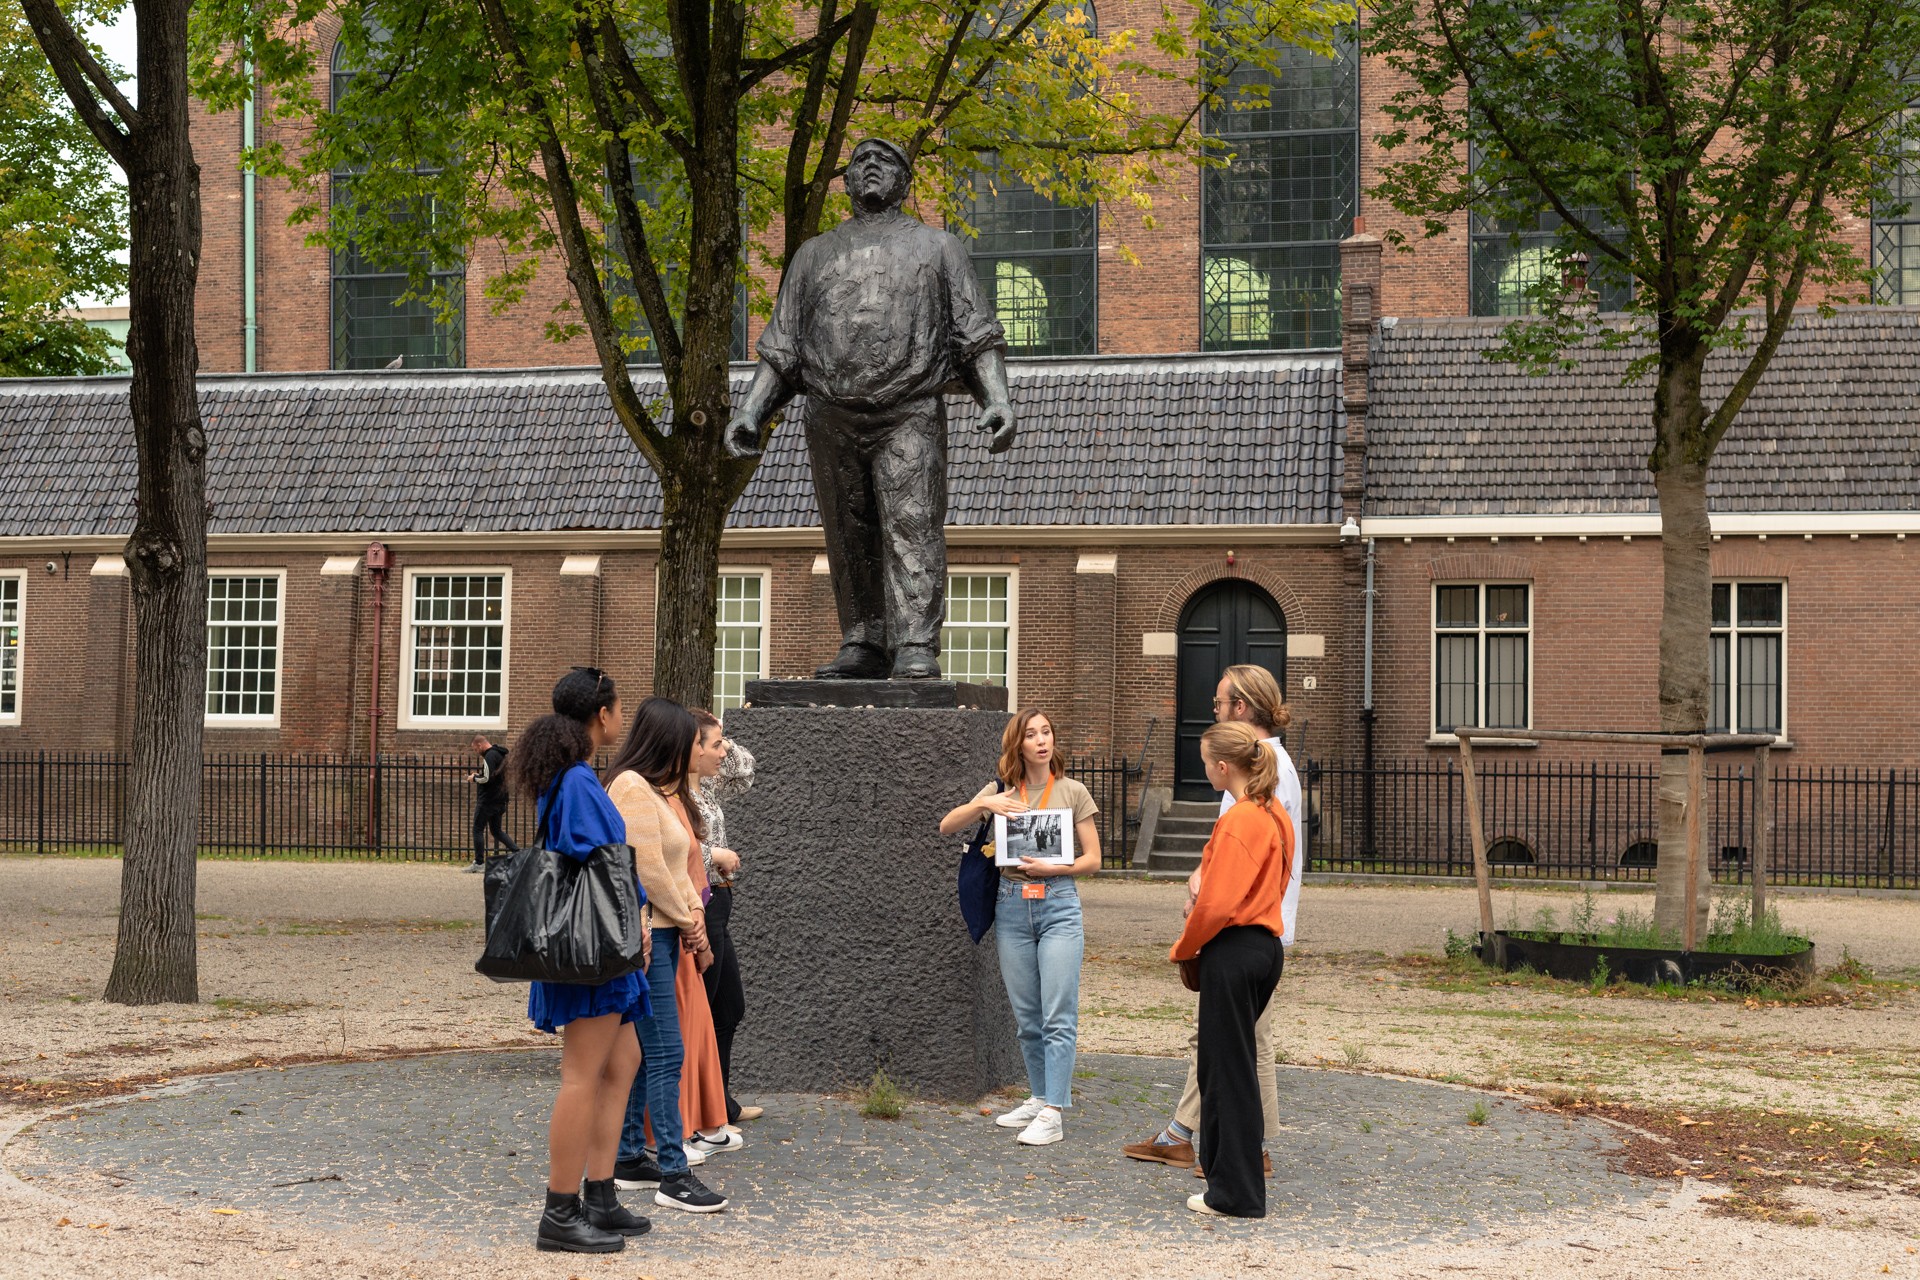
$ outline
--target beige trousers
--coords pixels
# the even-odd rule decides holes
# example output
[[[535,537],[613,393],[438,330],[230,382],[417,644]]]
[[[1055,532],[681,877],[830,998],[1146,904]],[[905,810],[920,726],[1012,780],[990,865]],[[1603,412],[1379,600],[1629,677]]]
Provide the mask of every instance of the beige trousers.
[[[1275,1000],[1271,998],[1255,1023],[1255,1044],[1258,1076],[1266,1138],[1274,1138],[1279,1132],[1279,1113],[1272,1029]],[[1189,1040],[1189,1067],[1183,1093],[1174,1115],[1174,1121],[1192,1132],[1198,1132],[1201,1115],[1201,1098],[1197,1073],[1198,1019]]]

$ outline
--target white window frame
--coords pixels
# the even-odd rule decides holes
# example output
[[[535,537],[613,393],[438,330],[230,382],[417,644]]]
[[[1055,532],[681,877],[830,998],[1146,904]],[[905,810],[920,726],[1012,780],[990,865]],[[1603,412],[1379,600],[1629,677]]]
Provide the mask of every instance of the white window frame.
[[[959,564],[949,563],[947,567],[948,589],[954,576],[1004,576],[1007,580],[1008,613],[1006,625],[1007,643],[1007,680],[1008,706],[1018,707],[1019,605],[1019,566],[1006,564]],[[946,629],[945,607],[943,603],[942,632]],[[954,678],[947,671],[948,678]]]
[[[404,620],[402,626],[401,678],[398,691],[397,726],[404,729],[485,728],[505,729],[510,707],[513,579],[511,567],[505,566],[424,565],[406,568],[403,575]],[[502,580],[502,637],[500,713],[493,717],[417,717],[412,714],[416,654],[415,585],[417,578],[499,576]]]
[[[1781,590],[1781,624],[1777,631],[1780,642],[1779,676],[1780,726],[1775,736],[1775,742],[1788,742],[1789,720],[1789,663],[1790,589],[1786,577],[1713,578],[1710,587],[1730,586],[1729,626],[1724,629],[1711,624],[1711,599],[1709,603],[1710,621],[1710,637],[1725,634],[1729,637],[1728,656],[1728,702],[1729,732],[1748,732],[1742,727],[1738,727],[1739,647],[1737,640],[1742,631],[1738,623],[1738,587],[1746,585],[1778,585]],[[1755,634],[1774,634],[1775,628],[1751,628]],[[1712,681],[1710,668],[1708,694],[1711,718]]]
[[[758,578],[760,582],[760,595],[762,619],[759,625],[760,634],[759,655],[759,679],[767,678],[770,648],[772,571],[769,566],[741,566],[724,564],[718,567],[717,577]],[[711,704],[718,696],[718,684],[720,673],[718,663],[718,629],[725,624],[719,621],[720,594],[716,580],[715,618],[716,628],[715,662],[713,672],[714,692],[709,708],[717,715],[725,715],[723,710]]]
[[[250,568],[220,566],[207,569],[210,597],[213,578],[270,578],[276,580],[277,602],[273,662],[274,682],[273,713],[268,715],[203,713],[204,725],[214,728],[279,727],[284,699],[284,648],[287,602],[286,570],[282,568]],[[211,664],[212,648],[210,642],[207,647],[207,662]],[[214,625],[210,618],[206,625],[209,629]]]
[[[15,623],[10,624],[17,633],[15,652],[15,705],[11,712],[0,711],[0,725],[17,725],[21,722],[25,688],[24,673],[27,580],[29,576],[25,571],[0,571],[0,581],[12,581],[16,584],[18,609]]]
[[[1527,590],[1528,620],[1525,628],[1500,628],[1494,634],[1524,634],[1527,639],[1527,699],[1525,729],[1531,730],[1534,716],[1536,645],[1533,633],[1538,607],[1537,584],[1531,580],[1464,579],[1460,580],[1436,580],[1430,583],[1429,600],[1428,679],[1430,744],[1451,744],[1459,741],[1450,730],[1442,730],[1438,724],[1438,688],[1439,642],[1442,634],[1438,622],[1438,600],[1441,589],[1474,586],[1478,591],[1478,621],[1474,633],[1477,639],[1478,657],[1476,676],[1476,717],[1484,721],[1486,714],[1487,684],[1485,591],[1490,587],[1523,587]],[[1447,634],[1465,634],[1465,628],[1449,628]]]

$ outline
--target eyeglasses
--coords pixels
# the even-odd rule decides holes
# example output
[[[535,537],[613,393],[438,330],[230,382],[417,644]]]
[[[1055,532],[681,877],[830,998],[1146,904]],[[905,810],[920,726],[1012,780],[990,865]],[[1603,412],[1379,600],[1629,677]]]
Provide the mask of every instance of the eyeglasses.
[[[1221,698],[1217,697],[1211,701],[1211,708],[1216,711],[1231,707],[1235,703],[1241,701],[1238,697]]]
[[[596,681],[596,693],[600,686],[609,679],[600,668],[582,665],[576,665],[571,668],[571,671],[591,675]]]

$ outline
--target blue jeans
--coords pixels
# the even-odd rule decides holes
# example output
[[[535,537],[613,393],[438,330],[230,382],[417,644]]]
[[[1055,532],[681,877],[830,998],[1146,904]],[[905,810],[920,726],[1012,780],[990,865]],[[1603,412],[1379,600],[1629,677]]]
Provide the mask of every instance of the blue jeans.
[[[675,971],[680,948],[679,930],[655,926],[646,977],[653,1015],[634,1022],[643,1055],[642,1069],[632,1084],[618,1152],[621,1161],[640,1158],[646,1145],[644,1124],[650,1111],[658,1162],[663,1174],[685,1173],[689,1167],[684,1153],[679,1091],[684,1052],[675,991]]]
[[[1048,892],[1044,899],[1024,899],[1022,884],[1003,879],[999,889],[994,928],[1001,971],[1017,1025],[1018,1040],[1027,1070],[1031,1094],[1049,1104],[1063,1108],[1070,1105],[1077,1040],[1078,997],[1084,944],[1082,913],[1075,883],[1065,876],[1041,880]]]

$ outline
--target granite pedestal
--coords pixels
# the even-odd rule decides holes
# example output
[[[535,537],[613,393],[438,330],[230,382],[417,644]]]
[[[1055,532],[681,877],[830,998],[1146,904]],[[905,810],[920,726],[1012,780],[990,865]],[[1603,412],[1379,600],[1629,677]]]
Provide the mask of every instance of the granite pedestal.
[[[746,705],[727,713],[727,733],[751,750],[756,760],[756,786],[726,804],[729,843],[745,858],[731,926],[748,998],[733,1055],[734,1092],[835,1092],[864,1087],[879,1068],[914,1095],[967,1103],[1024,1077],[992,936],[972,944],[958,907],[955,881],[964,838],[939,834],[939,820],[993,778],[1006,711],[956,705],[952,683],[943,692],[922,681],[920,697],[946,706],[768,706],[765,685],[806,682],[757,682],[748,686]],[[852,699],[854,682],[833,682]]]

